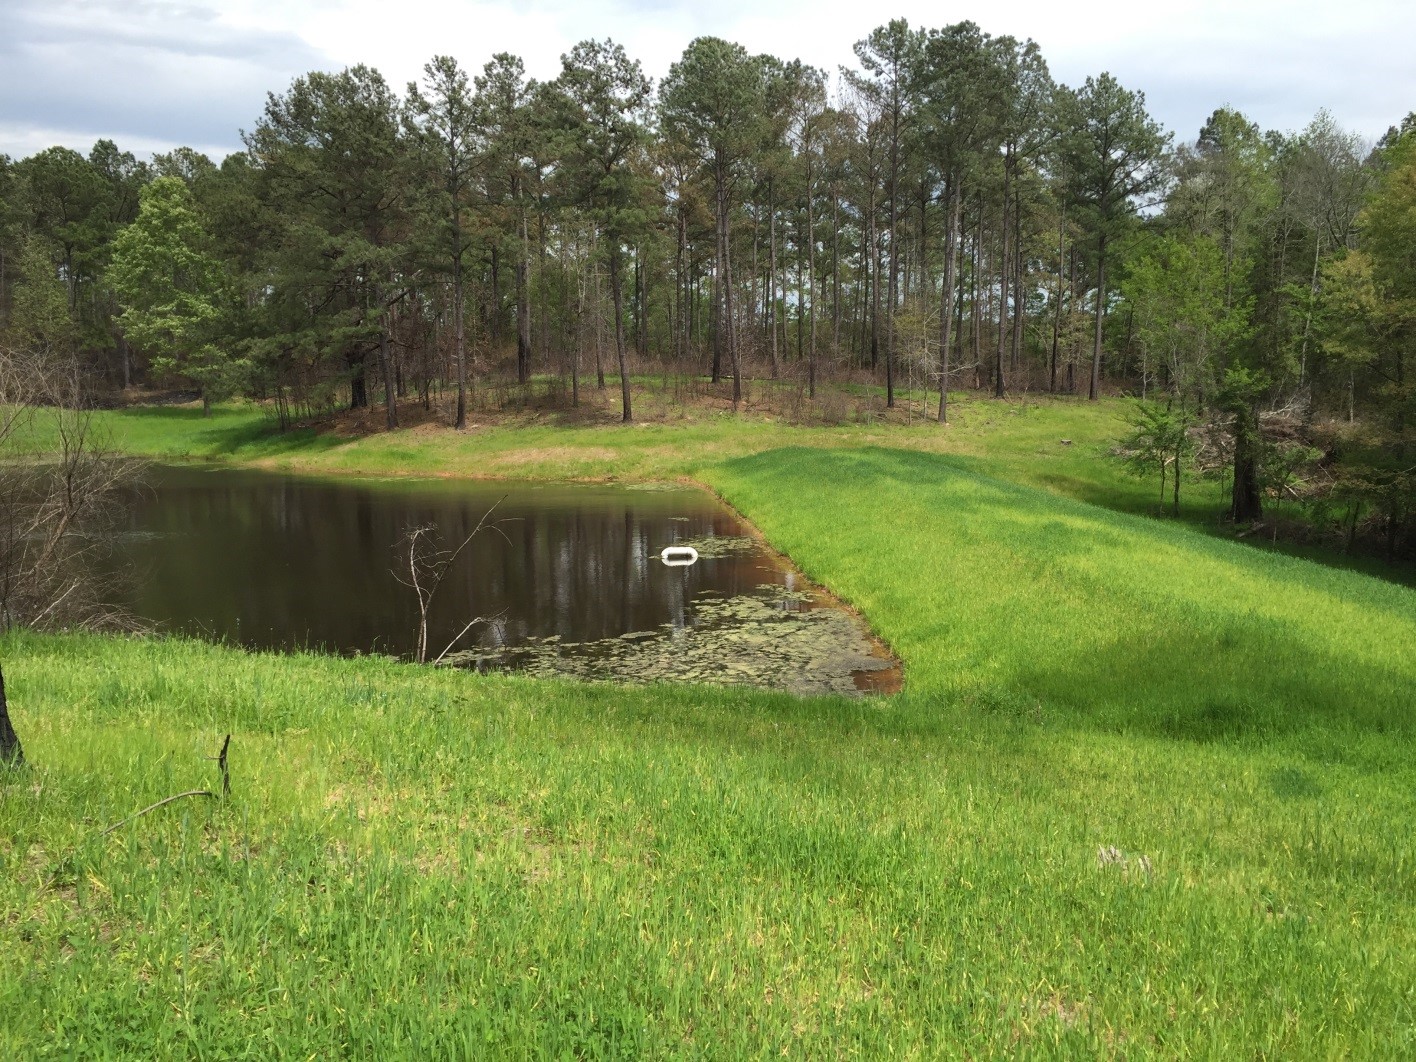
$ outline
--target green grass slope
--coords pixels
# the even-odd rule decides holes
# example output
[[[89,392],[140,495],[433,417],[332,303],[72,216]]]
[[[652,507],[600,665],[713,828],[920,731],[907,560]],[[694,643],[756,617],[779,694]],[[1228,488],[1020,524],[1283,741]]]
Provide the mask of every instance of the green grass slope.
[[[980,475],[965,455],[834,447],[742,453],[694,468],[809,572],[855,604],[906,660],[905,693],[864,703],[690,687],[631,689],[432,671],[375,659],[259,656],[188,642],[11,635],[0,648],[32,770],[0,782],[0,1057],[67,1053],[142,1056],[855,1056],[1400,1057],[1416,1051],[1416,780],[1411,741],[1416,692],[1416,594],[1399,586],[1274,555]],[[101,828],[155,799],[214,780],[209,755],[233,732],[233,798],[175,804],[100,839]]]
[[[1416,723],[1416,594],[1402,587],[1197,535],[1183,526],[1110,512],[965,471],[952,458],[871,448],[834,453],[792,448],[734,460],[708,474],[725,498],[749,514],[769,539],[865,613],[908,662],[907,687],[921,698],[963,699],[1048,712],[1059,720],[1181,738],[1260,737],[1291,731],[1407,733]]]

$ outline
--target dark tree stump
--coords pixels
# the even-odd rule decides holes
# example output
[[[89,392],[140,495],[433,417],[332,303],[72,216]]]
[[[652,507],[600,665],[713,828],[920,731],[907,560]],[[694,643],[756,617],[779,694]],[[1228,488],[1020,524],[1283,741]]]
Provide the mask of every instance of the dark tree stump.
[[[21,766],[24,762],[23,749],[13,728],[9,717],[2,670],[0,670],[0,766]]]

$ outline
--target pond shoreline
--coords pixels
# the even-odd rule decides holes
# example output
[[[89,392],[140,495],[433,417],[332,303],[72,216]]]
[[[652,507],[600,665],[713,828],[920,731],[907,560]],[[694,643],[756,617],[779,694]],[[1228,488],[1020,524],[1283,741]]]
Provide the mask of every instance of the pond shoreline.
[[[125,557],[149,568],[127,604],[135,615],[160,627],[269,651],[317,646],[337,655],[376,652],[403,659],[412,653],[400,640],[417,618],[360,620],[370,608],[408,612],[408,600],[381,575],[400,526],[422,524],[443,528],[449,547],[486,511],[501,506],[505,550],[476,543],[450,588],[453,600],[470,600],[472,613],[492,617],[450,655],[483,670],[487,665],[615,681],[703,681],[788,688],[800,694],[842,693],[888,695],[900,692],[903,664],[858,612],[808,575],[709,485],[685,480],[605,483],[454,476],[327,474],[227,461],[154,461],[152,482],[136,492]],[[680,540],[701,542],[705,553],[692,571],[670,574],[657,563],[661,546]],[[674,614],[639,613],[609,620],[653,587],[657,594],[685,595]],[[574,573],[586,565],[623,589],[607,594]],[[357,574],[369,589],[351,598],[341,573]],[[610,609],[604,621],[582,631],[586,610]],[[451,635],[431,629],[430,661]],[[653,633],[627,653],[623,638],[632,631]],[[336,564],[356,532],[362,544],[357,555]],[[501,587],[490,600],[475,586],[488,578]],[[189,589],[198,571],[207,573],[200,596]],[[836,669],[856,659],[844,688]],[[554,617],[544,611],[549,593],[557,601]],[[332,628],[321,616],[332,608],[339,617]],[[233,584],[225,568],[243,568]],[[776,602],[765,613],[753,600]]]

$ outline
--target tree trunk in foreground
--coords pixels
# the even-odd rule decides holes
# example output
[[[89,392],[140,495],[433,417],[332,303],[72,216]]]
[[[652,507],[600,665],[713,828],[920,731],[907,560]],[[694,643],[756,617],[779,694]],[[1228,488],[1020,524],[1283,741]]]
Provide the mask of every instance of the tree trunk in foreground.
[[[4,684],[3,671],[0,671],[0,766],[21,766],[24,762],[23,748],[10,722]]]

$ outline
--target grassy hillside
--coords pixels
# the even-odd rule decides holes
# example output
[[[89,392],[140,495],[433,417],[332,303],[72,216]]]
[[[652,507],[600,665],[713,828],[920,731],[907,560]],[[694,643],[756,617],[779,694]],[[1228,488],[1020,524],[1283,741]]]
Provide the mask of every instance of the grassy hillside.
[[[888,449],[869,445],[870,427],[793,432],[779,426],[521,429],[516,433],[272,440],[240,412],[176,432],[169,414],[121,417],[115,428],[132,448],[382,472],[503,470],[520,453],[527,471],[695,477],[711,484],[814,576],[856,604],[906,660],[906,691],[891,700],[856,702],[690,687],[631,689],[430,671],[380,660],[258,656],[186,641],[14,636],[0,643],[17,723],[34,766],[0,788],[0,1057],[60,1048],[137,1055],[687,1055],[1400,1056],[1416,1051],[1416,795],[1412,734],[1416,694],[1416,592],[1076,501],[1096,491],[1124,510],[1129,495],[1095,453],[1106,445],[1097,413],[1071,406],[1008,414],[940,436],[890,430]],[[209,755],[233,732],[232,800],[183,802],[98,839],[101,828],[159,797],[214,781]]]
[[[980,471],[1081,498],[1140,511],[1155,510],[1154,486],[1125,476],[1118,462],[1102,460],[1125,428],[1129,402],[1118,398],[1093,404],[1071,399],[998,402],[958,396],[951,407],[951,424],[883,419],[862,412],[861,419],[833,425],[797,425],[769,416],[736,417],[722,411],[696,409],[631,424],[555,411],[511,413],[477,422],[462,434],[429,424],[383,433],[381,409],[357,420],[343,419],[322,427],[279,432],[265,409],[245,405],[217,407],[209,419],[195,406],[140,407],[98,414],[99,425],[118,448],[156,458],[235,461],[282,469],[384,475],[423,474],[519,478],[652,480],[684,477],[729,458],[794,445],[836,449],[876,444],[948,454],[968,460]],[[1212,484],[1189,499],[1191,516],[1215,512],[1218,493]],[[41,423],[25,444],[39,451],[50,443]]]
[[[643,420],[627,426],[603,412],[525,411],[473,418],[471,429],[460,434],[429,423],[390,433],[382,431],[382,409],[315,428],[279,432],[267,411],[255,406],[220,406],[209,419],[195,406],[138,407],[99,415],[99,427],[123,450],[159,459],[227,461],[293,471],[370,475],[420,475],[557,480],[707,480],[705,470],[726,460],[785,447],[840,449],[880,446],[949,455],[969,470],[1124,512],[1153,515],[1158,508],[1157,481],[1132,477],[1110,453],[1127,429],[1131,400],[1030,397],[1002,402],[964,392],[951,397],[950,423],[943,427],[916,414],[908,420],[897,409],[888,420],[867,405],[838,424],[801,425],[761,414],[734,416],[725,410],[695,406],[665,410],[650,406]],[[1234,530],[1220,519],[1228,504],[1223,483],[1190,476],[1182,492],[1181,522],[1215,537],[1231,538]],[[1246,539],[1251,548],[1276,551],[1411,584],[1416,572],[1359,556],[1345,557],[1332,550],[1258,537]],[[41,429],[19,445],[42,451],[50,442]]]

